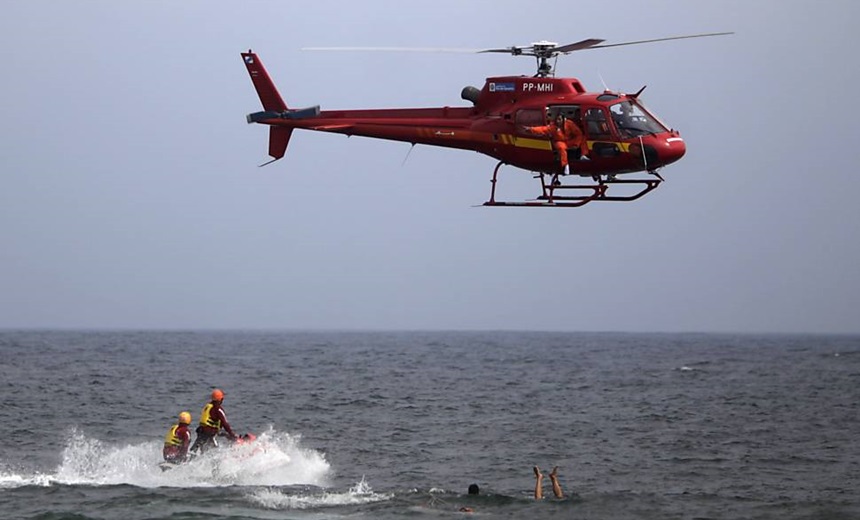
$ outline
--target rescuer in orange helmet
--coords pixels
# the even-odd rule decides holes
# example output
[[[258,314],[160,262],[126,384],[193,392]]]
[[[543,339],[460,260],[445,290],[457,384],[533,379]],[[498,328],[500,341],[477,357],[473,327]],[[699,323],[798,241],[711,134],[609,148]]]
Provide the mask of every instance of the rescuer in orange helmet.
[[[193,452],[203,452],[211,446],[217,446],[217,442],[216,437],[223,427],[229,439],[235,441],[237,437],[227,421],[226,414],[221,406],[225,395],[223,391],[219,389],[212,390],[211,400],[202,410],[198,427],[196,429],[197,436],[191,450]]]
[[[581,160],[589,160],[587,143],[583,132],[575,122],[566,118],[560,111],[554,119],[544,126],[540,126],[524,127],[524,131],[537,135],[548,137],[551,141],[553,149],[555,149],[562,167],[562,175],[570,175],[568,156],[568,147],[579,148],[581,155]],[[547,115],[547,120],[550,120],[550,114],[548,110]]]
[[[186,411],[182,411],[178,417],[178,421],[168,432],[165,437],[163,451],[163,457],[166,462],[177,464],[184,462],[187,459],[189,447],[191,443],[191,435],[188,429],[192,419],[191,414]]]

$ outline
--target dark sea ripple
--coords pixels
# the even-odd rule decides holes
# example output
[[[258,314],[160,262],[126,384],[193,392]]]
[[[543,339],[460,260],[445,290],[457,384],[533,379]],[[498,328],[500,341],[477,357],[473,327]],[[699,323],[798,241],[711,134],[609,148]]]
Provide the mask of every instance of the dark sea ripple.
[[[0,517],[32,519],[201,519],[448,518],[467,506],[480,518],[699,519],[860,519],[860,404],[860,336],[464,332],[304,332],[0,331],[0,423],[5,441],[0,446]],[[180,410],[190,410],[196,422],[213,386],[226,390],[225,409],[235,430],[259,434],[257,443],[212,453],[167,473],[158,469],[162,438]],[[545,501],[533,500],[535,464],[545,473],[557,465],[566,498],[556,501],[545,478]],[[481,486],[480,496],[465,495],[471,482]]]

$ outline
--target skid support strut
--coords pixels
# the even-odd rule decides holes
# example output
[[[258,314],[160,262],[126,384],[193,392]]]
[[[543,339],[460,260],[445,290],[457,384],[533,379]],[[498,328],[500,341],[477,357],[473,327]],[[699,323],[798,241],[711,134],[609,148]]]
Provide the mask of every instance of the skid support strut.
[[[493,174],[490,199],[482,205],[487,206],[530,207],[579,207],[593,201],[632,201],[640,198],[657,187],[662,182],[662,178],[646,179],[617,179],[613,177],[603,178],[598,177],[594,184],[574,184],[562,181],[566,177],[561,177],[557,174],[540,173],[535,177],[540,179],[541,185],[541,195],[534,200],[521,202],[497,201],[495,197],[498,175],[501,166],[506,163],[500,161],[495,168]],[[625,194],[609,195],[610,186],[622,186],[639,187],[639,191]]]

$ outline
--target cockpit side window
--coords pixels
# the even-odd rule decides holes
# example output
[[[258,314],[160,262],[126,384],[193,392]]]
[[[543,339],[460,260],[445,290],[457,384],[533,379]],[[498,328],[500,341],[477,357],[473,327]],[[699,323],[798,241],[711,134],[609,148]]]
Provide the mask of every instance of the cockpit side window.
[[[614,123],[621,137],[625,139],[644,135],[660,133],[668,131],[658,121],[636,104],[628,100],[615,104],[610,107],[610,112]]]
[[[592,140],[611,140],[612,136],[605,112],[600,108],[591,108],[586,111],[584,120],[585,122],[585,128],[588,138]]]

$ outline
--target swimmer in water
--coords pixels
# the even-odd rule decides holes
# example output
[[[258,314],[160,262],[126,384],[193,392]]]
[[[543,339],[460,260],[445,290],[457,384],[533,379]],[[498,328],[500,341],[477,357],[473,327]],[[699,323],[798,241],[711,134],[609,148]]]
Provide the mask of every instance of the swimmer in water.
[[[534,499],[544,499],[542,486],[543,480],[543,476],[538,466],[533,466],[536,482],[535,481]],[[556,498],[565,498],[558,480],[557,471],[557,466],[552,469],[549,475],[552,485],[553,493]]]

